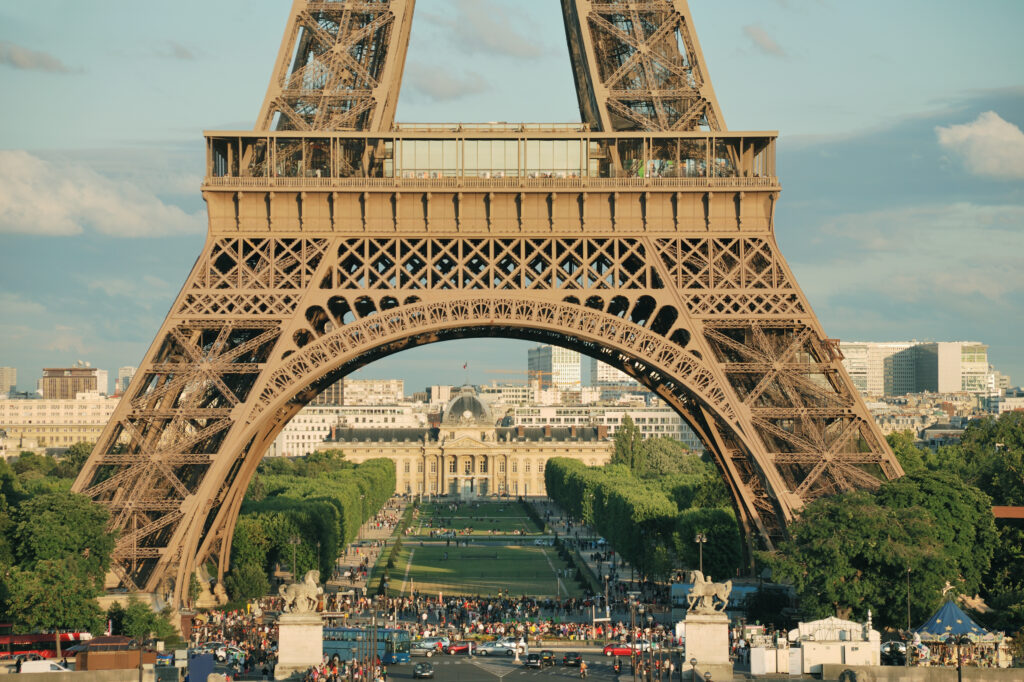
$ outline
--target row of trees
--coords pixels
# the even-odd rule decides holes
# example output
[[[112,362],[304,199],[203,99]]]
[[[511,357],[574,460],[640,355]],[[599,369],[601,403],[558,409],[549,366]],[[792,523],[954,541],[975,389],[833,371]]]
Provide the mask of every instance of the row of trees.
[[[595,528],[644,577],[665,578],[676,568],[683,566],[697,568],[698,549],[693,540],[699,530],[709,538],[704,558],[705,573],[722,578],[733,575],[742,562],[742,548],[738,525],[726,489],[713,465],[675,440],[667,438],[642,439],[639,430],[627,414],[615,435],[615,449],[611,463],[602,467],[588,467],[575,460],[564,458],[551,459],[544,470],[548,495],[571,516]]]
[[[232,549],[232,568],[224,580],[229,596],[235,600],[264,596],[269,590],[268,576],[278,566],[294,568],[297,576],[315,568],[325,577],[330,575],[337,558],[348,544],[355,540],[360,526],[377,513],[394,493],[396,481],[394,461],[387,459],[373,459],[357,465],[345,461],[342,451],[328,449],[298,460],[276,459],[265,460],[250,485],[236,526]]]
[[[911,624],[918,625],[941,603],[947,582],[952,594],[981,595],[994,612],[977,616],[986,626],[1015,631],[1024,626],[1024,530],[1019,522],[995,522],[991,505],[1024,505],[1024,413],[1007,413],[998,418],[971,423],[959,445],[943,447],[934,452],[917,448],[910,433],[890,436],[889,441],[908,475],[883,485],[876,493],[852,492],[809,503],[789,529],[790,539],[780,544],[774,552],[761,554],[758,558],[773,569],[775,576],[792,582],[808,616],[826,616],[844,610],[861,619],[870,607],[884,626],[907,627],[908,598]]]

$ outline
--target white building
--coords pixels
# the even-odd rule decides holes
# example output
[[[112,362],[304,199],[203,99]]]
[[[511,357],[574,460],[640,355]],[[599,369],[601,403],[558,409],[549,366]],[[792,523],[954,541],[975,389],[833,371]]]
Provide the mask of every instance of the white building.
[[[606,426],[609,436],[613,435],[627,414],[631,417],[644,438],[666,436],[682,441],[689,449],[700,451],[705,449],[697,436],[674,410],[667,406],[637,407],[585,405],[536,405],[515,408],[512,417],[512,426],[541,427]]]
[[[404,380],[398,379],[351,379],[345,378],[343,382],[343,399],[345,405],[391,405],[405,401]]]
[[[0,399],[0,429],[6,430],[10,449],[17,449],[20,443],[31,443],[41,448],[64,449],[77,442],[97,442],[118,403],[120,398],[103,396],[96,392],[80,393],[73,399]]]
[[[581,357],[579,352],[557,346],[543,345],[528,350],[528,372],[530,377],[539,379],[542,388],[554,387],[564,391],[579,391],[582,385],[581,376]]]
[[[976,342],[930,342],[909,341],[905,342],[841,342],[840,348],[844,356],[843,364],[857,389],[867,396],[893,396],[926,392],[949,393],[964,391],[974,393],[992,393],[1001,377],[988,365],[987,346]]]
[[[267,456],[280,456],[293,457],[304,456],[322,448],[322,443],[332,437],[335,428],[422,428],[426,426],[426,415],[409,405],[306,405],[291,419],[268,449]]]
[[[591,385],[596,386],[618,385],[631,384],[637,384],[637,381],[624,372],[594,358],[589,358],[590,366],[590,377]]]
[[[132,379],[137,371],[137,367],[127,366],[118,368],[117,379],[115,385],[115,394],[121,394],[126,392]]]
[[[12,367],[0,367],[0,396],[6,395],[12,391],[16,390],[17,384],[17,369]]]

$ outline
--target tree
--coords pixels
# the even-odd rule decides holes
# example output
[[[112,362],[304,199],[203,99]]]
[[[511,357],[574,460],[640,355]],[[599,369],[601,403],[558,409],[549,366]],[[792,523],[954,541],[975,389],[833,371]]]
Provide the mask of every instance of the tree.
[[[885,438],[906,473],[913,473],[924,469],[926,452],[916,447],[914,433],[910,431],[905,431],[888,434]]]
[[[132,597],[129,601],[128,607],[124,611],[121,634],[141,642],[152,638],[161,639],[166,639],[174,636],[175,631],[168,619],[166,614],[159,614],[155,612],[146,604]]]
[[[626,413],[616,431],[614,438],[614,451],[610,462],[624,464],[632,470],[636,470],[638,459],[642,445],[642,435],[630,416]]]
[[[928,511],[933,519],[934,529],[944,548],[943,557],[955,574],[951,582],[960,592],[973,595],[981,589],[983,577],[990,567],[994,547],[998,538],[991,509],[991,499],[977,488],[965,483],[955,476],[942,472],[930,472],[921,469],[885,484],[880,489],[877,496],[878,503],[891,509],[919,507]]]
[[[108,511],[81,494],[47,494],[22,502],[13,515],[14,527],[12,533],[15,558],[21,567],[30,570],[39,562],[70,560],[72,567],[99,587],[103,582],[115,541],[115,536],[107,531]]]
[[[9,569],[4,580],[8,593],[7,612],[18,632],[35,632],[48,630],[100,632],[103,628],[102,614],[95,599],[99,592],[96,582],[78,567],[72,558],[38,560],[31,569],[24,569],[16,566]]]
[[[82,441],[71,445],[65,452],[53,470],[53,475],[63,478],[67,478],[74,479],[85,464],[94,447],[94,443]]]
[[[704,573],[720,582],[735,575],[737,569],[742,566],[743,558],[742,540],[736,518],[731,510],[716,508],[693,508],[682,511],[677,520],[676,529],[672,539],[681,564],[693,568],[698,568],[700,549],[694,541],[698,532],[703,532],[708,539],[703,548],[703,559]]]
[[[232,600],[246,600],[263,597],[270,592],[270,587],[264,567],[255,563],[247,562],[239,565],[233,565],[231,570],[225,577],[225,583],[228,592]]]
[[[943,543],[937,532],[932,514],[921,507],[893,508],[881,505],[869,492],[857,491],[820,499],[808,504],[789,528],[791,538],[780,543],[774,552],[759,553],[759,557],[773,570],[775,580],[791,580],[805,613],[812,617],[823,617],[847,610],[862,620],[870,607],[882,626],[906,627],[907,569],[911,570],[911,603],[914,621],[920,622],[938,606],[945,581],[956,579],[956,568],[945,560]]]

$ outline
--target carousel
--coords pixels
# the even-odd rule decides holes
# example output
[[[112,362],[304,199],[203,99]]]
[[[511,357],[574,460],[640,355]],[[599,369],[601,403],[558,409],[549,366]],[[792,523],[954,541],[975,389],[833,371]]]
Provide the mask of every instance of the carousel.
[[[915,630],[912,647],[917,649],[917,664],[959,667],[1010,667],[1011,657],[1007,647],[1008,641],[1002,632],[996,633],[990,632],[981,627],[952,600],[948,600],[931,616],[925,624]]]

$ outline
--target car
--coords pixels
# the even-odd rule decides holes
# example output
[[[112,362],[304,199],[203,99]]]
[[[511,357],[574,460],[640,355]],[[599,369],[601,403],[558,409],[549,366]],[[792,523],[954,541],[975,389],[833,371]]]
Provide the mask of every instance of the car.
[[[434,678],[434,669],[431,663],[425,662],[418,662],[413,669],[413,679],[424,678]]]
[[[542,650],[540,652],[541,662],[543,666],[555,666],[555,653],[551,650]]]
[[[56,662],[46,660],[27,660],[22,662],[21,669],[21,673],[45,673],[52,672],[63,673],[72,671]]]
[[[424,656],[428,658],[434,655],[438,650],[437,645],[433,643],[418,641],[411,643],[410,650],[410,656]]]
[[[582,661],[582,655],[577,652],[566,652],[563,657],[563,666],[571,666],[578,667]]]
[[[493,655],[502,655],[513,656],[516,652],[517,647],[521,654],[529,654],[528,649],[525,644],[521,644],[511,640],[499,640],[480,644],[476,649],[476,653],[482,656]]]
[[[525,667],[532,667],[541,668],[542,664],[541,657],[539,654],[533,653],[528,655],[527,656],[524,663]]]
[[[608,644],[603,648],[602,653],[606,656],[630,656],[635,652],[637,653],[647,651],[658,650],[659,644],[643,641],[639,642],[629,643],[613,642]]]
[[[437,637],[426,637],[416,641],[412,644],[423,643],[428,643],[433,645],[438,650],[446,652],[451,643],[450,639],[445,636],[439,636]]]
[[[906,662],[906,643],[898,641],[891,641],[882,643],[880,653],[880,663],[884,666],[904,666]]]
[[[447,648],[447,653],[454,655],[458,653],[468,653],[473,643],[468,641],[457,641],[450,644]]]

